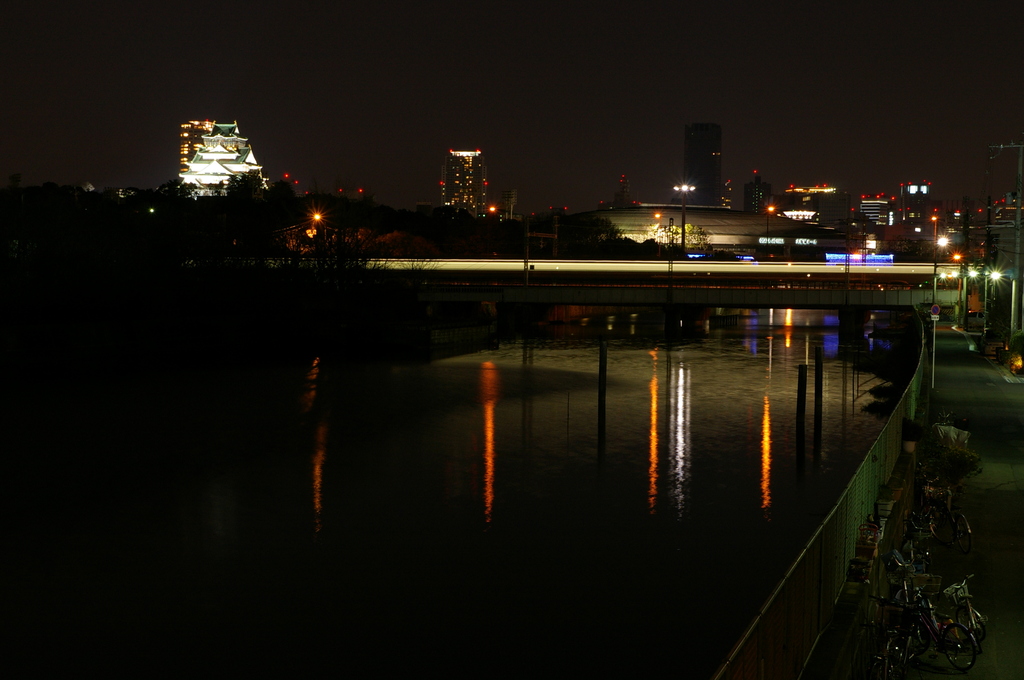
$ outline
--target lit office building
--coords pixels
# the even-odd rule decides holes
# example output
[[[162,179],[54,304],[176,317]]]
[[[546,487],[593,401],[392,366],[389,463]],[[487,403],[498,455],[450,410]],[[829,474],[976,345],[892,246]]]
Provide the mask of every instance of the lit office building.
[[[458,151],[450,150],[442,169],[441,189],[442,193],[442,202],[444,206],[467,210],[472,215],[483,214],[486,210],[486,193],[487,183],[484,159],[479,149],[474,151]]]
[[[879,225],[892,225],[895,219],[891,206],[892,199],[887,194],[882,193],[874,195],[862,195],[859,206],[859,212],[866,217],[870,224]]]
[[[180,173],[187,172],[189,162],[203,145],[202,137],[212,131],[214,123],[209,120],[193,120],[181,124],[179,144],[180,155]]]
[[[784,194],[776,197],[782,213],[788,215],[790,211],[794,211],[794,217],[799,214],[809,212],[816,213],[816,222],[822,225],[846,224],[852,217],[850,195],[827,185],[810,187],[800,187],[790,186]]]
[[[256,161],[247,138],[239,136],[237,122],[229,124],[213,123],[210,132],[202,136],[202,145],[187,164],[188,169],[180,174],[183,183],[198,185],[200,195],[217,195],[223,193],[231,176],[253,172],[260,173],[261,167]]]
[[[767,207],[772,204],[772,189],[771,184],[762,181],[761,176],[755,171],[754,181],[748,183],[744,185],[744,197],[743,210],[747,212],[764,212]]]
[[[898,220],[909,226],[921,227],[929,222],[933,208],[933,202],[931,196],[931,182],[921,182],[919,183],[901,183],[897,211]]]
[[[697,123],[685,125],[683,162],[684,170],[683,183],[693,185],[695,189],[689,193],[687,204],[697,206],[720,206],[724,204],[724,186],[722,182],[721,162],[722,136],[721,126],[713,123]]]

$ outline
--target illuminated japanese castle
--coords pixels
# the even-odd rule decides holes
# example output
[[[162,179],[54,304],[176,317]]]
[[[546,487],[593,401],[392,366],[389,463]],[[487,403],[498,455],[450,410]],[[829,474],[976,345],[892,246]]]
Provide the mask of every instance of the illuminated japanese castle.
[[[188,168],[179,175],[184,183],[197,185],[199,195],[215,195],[223,193],[227,186],[229,179],[234,175],[261,171],[261,166],[257,164],[247,138],[240,136],[236,122],[229,124],[213,123],[209,132],[202,135],[202,142],[192,159],[187,164]]]

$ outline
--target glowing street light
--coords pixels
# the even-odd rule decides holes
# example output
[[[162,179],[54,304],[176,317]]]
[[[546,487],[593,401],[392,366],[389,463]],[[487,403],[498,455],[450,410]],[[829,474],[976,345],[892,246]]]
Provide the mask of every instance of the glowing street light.
[[[681,220],[680,224],[681,234],[681,242],[684,258],[686,257],[686,201],[687,193],[695,190],[697,188],[692,185],[681,184],[673,187],[674,190],[680,192],[681,200]]]
[[[323,218],[320,213],[313,213],[310,217],[311,222],[306,231],[306,235],[310,238],[316,237],[317,232],[317,225],[321,222]]]
[[[941,237],[935,242],[933,268],[933,289],[932,304],[936,304],[937,290],[937,282],[938,274],[937,270],[938,256],[938,248],[940,247],[944,248],[948,245],[949,241],[947,237]],[[936,218],[933,216],[933,225]]]

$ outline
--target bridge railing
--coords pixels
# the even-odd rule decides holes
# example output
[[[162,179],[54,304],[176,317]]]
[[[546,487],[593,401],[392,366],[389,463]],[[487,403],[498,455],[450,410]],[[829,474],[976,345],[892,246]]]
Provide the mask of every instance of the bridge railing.
[[[829,625],[847,577],[849,562],[855,555],[858,527],[873,513],[880,489],[889,480],[901,452],[902,418],[914,418],[924,369],[924,342],[914,376],[895,409],[835,506],[819,526],[711,680],[769,680],[799,677],[819,637]]]

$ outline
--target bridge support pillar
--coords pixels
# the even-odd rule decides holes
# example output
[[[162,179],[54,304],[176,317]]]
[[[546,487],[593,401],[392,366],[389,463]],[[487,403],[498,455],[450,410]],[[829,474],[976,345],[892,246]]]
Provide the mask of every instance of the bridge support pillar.
[[[870,319],[870,310],[863,307],[846,306],[839,309],[839,330],[840,342],[858,341],[863,339],[864,329],[864,324]]]
[[[538,323],[562,322],[565,318],[565,306],[535,303],[503,303],[496,303],[498,327],[502,335],[529,335],[529,328]]]
[[[694,335],[699,329],[703,329],[704,323],[710,316],[710,309],[702,306],[671,304],[664,306],[664,326],[666,339],[671,340],[676,338]]]

